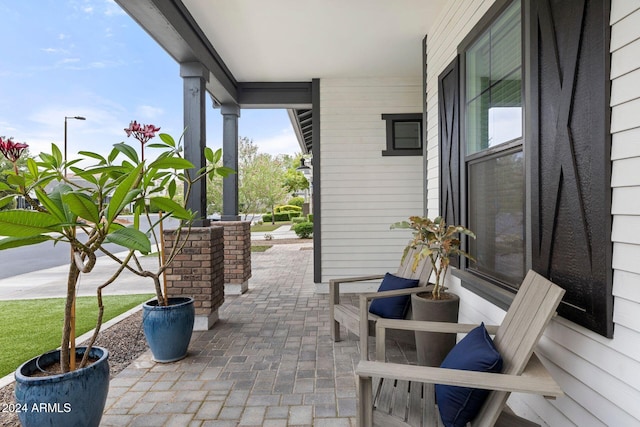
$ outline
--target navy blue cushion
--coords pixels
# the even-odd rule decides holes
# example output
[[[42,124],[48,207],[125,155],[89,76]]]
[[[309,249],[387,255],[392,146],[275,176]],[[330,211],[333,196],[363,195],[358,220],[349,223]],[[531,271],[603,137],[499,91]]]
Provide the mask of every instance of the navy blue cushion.
[[[369,312],[384,318],[395,319],[404,319],[410,302],[410,295],[374,299],[370,305]],[[410,288],[417,287],[419,282],[417,279],[410,279],[399,277],[387,272],[382,281],[378,291],[384,291]]]
[[[503,361],[484,325],[481,324],[466,335],[449,353],[441,364],[442,368],[498,373],[502,371]],[[489,390],[435,384],[436,398],[441,418],[445,427],[463,427],[475,417],[489,394]]]

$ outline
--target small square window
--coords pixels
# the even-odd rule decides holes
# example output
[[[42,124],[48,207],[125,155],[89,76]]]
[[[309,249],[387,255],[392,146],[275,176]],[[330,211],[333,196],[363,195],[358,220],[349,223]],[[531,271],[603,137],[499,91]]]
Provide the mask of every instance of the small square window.
[[[386,149],[382,153],[383,156],[403,156],[422,155],[422,115],[419,113],[411,114],[383,114],[382,119],[386,121]]]

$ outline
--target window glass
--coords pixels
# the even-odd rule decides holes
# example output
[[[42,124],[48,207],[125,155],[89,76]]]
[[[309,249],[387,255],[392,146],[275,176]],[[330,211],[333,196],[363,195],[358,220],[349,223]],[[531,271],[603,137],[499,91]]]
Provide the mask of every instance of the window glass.
[[[469,221],[469,228],[476,233],[477,239],[470,239],[469,253],[476,259],[476,263],[470,263],[472,269],[516,287],[525,276],[525,223],[524,219],[525,199],[524,167],[522,150],[497,156],[482,159],[468,165],[468,196],[470,204]]]
[[[394,122],[394,149],[417,149],[421,148],[420,127],[420,122],[410,121],[406,121],[402,122]]]
[[[522,137],[522,64],[520,2],[514,2],[465,53],[466,68],[465,72],[467,112],[466,117],[466,128],[467,154],[473,154]]]

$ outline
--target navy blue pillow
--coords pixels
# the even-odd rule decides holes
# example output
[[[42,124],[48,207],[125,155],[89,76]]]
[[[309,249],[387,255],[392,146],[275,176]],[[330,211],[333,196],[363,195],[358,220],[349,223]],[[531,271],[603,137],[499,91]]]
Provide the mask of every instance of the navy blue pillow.
[[[483,323],[466,335],[449,353],[440,366],[445,368],[485,372],[498,373],[502,371],[503,361]],[[488,390],[436,384],[435,388],[436,398],[441,418],[445,427],[463,427],[476,416],[489,394]]]
[[[409,294],[400,296],[374,299],[370,305],[369,312],[384,318],[395,319],[404,319],[409,306],[410,298]],[[387,272],[379,287],[378,291],[384,291],[410,288],[417,287],[419,282],[417,279],[408,279],[396,276]]]

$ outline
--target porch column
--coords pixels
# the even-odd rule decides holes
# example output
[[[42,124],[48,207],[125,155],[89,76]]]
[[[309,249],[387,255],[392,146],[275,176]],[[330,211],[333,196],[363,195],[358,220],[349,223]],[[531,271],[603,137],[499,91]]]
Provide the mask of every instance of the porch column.
[[[223,116],[223,166],[233,169],[236,173],[223,178],[223,204],[222,221],[240,221],[239,213],[238,182],[238,140],[239,136],[238,129],[238,119],[240,116],[240,109],[238,105],[232,104],[226,104],[221,106],[221,113]]]
[[[183,80],[184,124],[185,128],[184,139],[184,157],[195,165],[195,169],[189,171],[192,175],[207,164],[204,155],[204,149],[206,145],[206,122],[205,105],[206,85],[209,79],[209,73],[203,65],[197,62],[180,64],[180,74]],[[192,224],[196,227],[202,227],[209,226],[209,221],[206,217],[206,185],[205,180],[200,180],[192,186],[191,193],[185,206],[197,214],[198,219]]]

